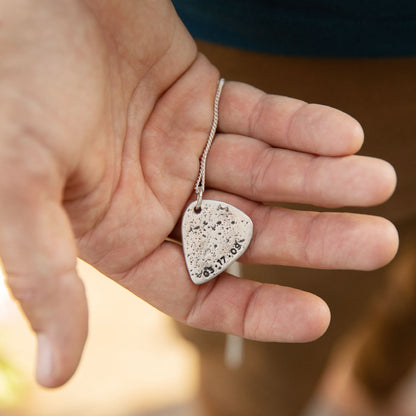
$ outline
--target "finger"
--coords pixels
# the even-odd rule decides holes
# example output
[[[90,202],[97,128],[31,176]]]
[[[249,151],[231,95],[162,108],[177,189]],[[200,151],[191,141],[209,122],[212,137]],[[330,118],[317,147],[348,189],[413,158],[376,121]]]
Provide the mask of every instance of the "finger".
[[[290,288],[260,283],[237,278],[225,273],[211,282],[201,285],[193,284],[187,272],[181,246],[167,241],[118,282],[157,308],[178,320],[191,326],[206,330],[224,332],[259,341],[292,342],[306,342],[317,338],[325,331],[329,323],[330,316],[328,308],[322,300],[314,295]]]
[[[207,182],[210,187],[239,195],[262,202],[292,202],[310,204],[325,207],[354,206],[370,206],[383,202],[391,196],[396,184],[396,176],[393,167],[388,163],[379,159],[360,156],[336,157],[320,157],[305,153],[271,147],[263,142],[242,136],[218,134],[208,158]]]
[[[323,213],[291,210],[278,207],[265,206],[237,196],[216,191],[207,191],[204,195],[205,199],[220,200],[231,204],[247,214],[253,222],[253,236],[250,245],[240,261],[249,263],[283,265],[321,269],[373,270],[383,266],[392,260],[398,250],[398,236],[397,231],[393,224],[386,219],[374,216],[346,213]],[[172,236],[175,240],[181,238],[178,226]]]
[[[226,133],[238,134],[255,138],[263,141],[275,147],[280,147],[323,155],[336,156],[353,154],[359,150],[363,141],[363,131],[359,123],[348,115],[338,110],[325,106],[313,104],[307,104],[302,101],[282,96],[270,95],[246,84],[235,82],[225,82],[220,104],[219,115],[219,131]]]
[[[36,376],[39,383],[47,387],[56,387],[67,381],[72,375],[77,367],[87,335],[87,307],[83,285],[76,273],[76,249],[70,226],[65,214],[59,205],[47,197],[45,192],[29,179],[23,184],[19,179],[9,187],[1,180],[2,202],[0,208],[0,251],[10,291],[21,307],[37,336],[38,346]]]
[[[273,264],[322,269],[374,270],[388,264],[394,257],[398,248],[398,232],[392,223],[384,218],[361,214],[300,211],[262,205],[230,195],[222,195],[213,193],[211,199],[220,199],[230,203],[249,215],[254,225],[253,238],[246,252],[241,258],[242,262],[261,264]],[[211,198],[209,192],[206,198]]]
[[[398,236],[395,227],[387,220],[383,218],[365,215],[342,213],[322,213],[295,211],[264,206],[259,206],[251,215],[256,226],[252,244],[246,254],[241,260],[253,263],[290,265],[310,268],[325,269],[373,270],[383,266],[390,262],[396,254],[398,246]]]

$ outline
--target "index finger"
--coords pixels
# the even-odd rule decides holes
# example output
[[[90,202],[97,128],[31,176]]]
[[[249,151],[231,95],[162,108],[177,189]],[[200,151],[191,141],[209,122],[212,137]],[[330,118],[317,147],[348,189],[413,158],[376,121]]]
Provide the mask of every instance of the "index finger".
[[[258,89],[240,82],[225,82],[220,104],[219,115],[219,131],[247,136],[263,141],[274,147],[280,147],[304,152],[330,156],[340,156],[352,154],[358,151],[362,145],[364,136],[361,125],[349,115],[331,107],[315,104],[308,104],[303,101],[283,96],[269,95]]]

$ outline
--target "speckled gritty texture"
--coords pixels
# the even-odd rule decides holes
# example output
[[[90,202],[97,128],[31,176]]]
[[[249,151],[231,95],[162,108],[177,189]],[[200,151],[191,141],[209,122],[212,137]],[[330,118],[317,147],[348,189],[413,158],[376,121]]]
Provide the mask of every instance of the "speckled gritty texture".
[[[253,225],[251,220],[245,213],[226,203],[212,200],[203,200],[200,213],[196,213],[194,209],[196,202],[189,205],[183,217],[182,226],[183,249],[188,270],[192,281],[197,284],[205,283],[215,277],[227,268],[242,255],[249,245],[253,231]]]

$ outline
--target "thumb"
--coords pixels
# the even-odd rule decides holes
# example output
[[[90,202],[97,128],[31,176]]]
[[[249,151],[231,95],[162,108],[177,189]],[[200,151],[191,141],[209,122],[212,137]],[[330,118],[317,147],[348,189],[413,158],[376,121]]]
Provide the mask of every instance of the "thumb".
[[[86,339],[88,330],[87,307],[84,287],[76,272],[76,246],[68,218],[58,199],[49,197],[51,191],[39,185],[39,181],[32,179],[33,175],[24,175],[18,172],[18,179],[4,180],[4,174],[0,183],[0,252],[8,285],[12,295],[20,305],[37,337],[38,343],[36,379],[44,387],[56,387],[63,384],[72,376],[78,365]]]

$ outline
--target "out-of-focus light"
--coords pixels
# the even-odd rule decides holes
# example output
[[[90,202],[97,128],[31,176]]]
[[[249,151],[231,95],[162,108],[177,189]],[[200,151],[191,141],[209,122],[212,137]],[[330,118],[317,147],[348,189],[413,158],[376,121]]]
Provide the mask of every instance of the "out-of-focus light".
[[[19,312],[16,304],[11,298],[10,294],[6,286],[4,273],[2,271],[0,262],[0,324],[11,320],[15,318]]]

